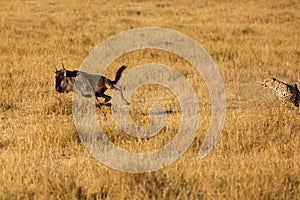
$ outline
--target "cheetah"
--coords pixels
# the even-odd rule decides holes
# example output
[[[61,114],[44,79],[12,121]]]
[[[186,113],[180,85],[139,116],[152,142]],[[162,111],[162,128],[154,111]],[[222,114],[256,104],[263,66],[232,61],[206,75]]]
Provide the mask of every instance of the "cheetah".
[[[262,84],[265,88],[269,88],[273,89],[281,102],[286,105],[289,104],[291,104],[296,107],[299,107],[300,101],[300,83],[293,84],[293,85],[285,83],[279,80],[274,77],[270,77],[266,79],[265,79],[263,84]]]

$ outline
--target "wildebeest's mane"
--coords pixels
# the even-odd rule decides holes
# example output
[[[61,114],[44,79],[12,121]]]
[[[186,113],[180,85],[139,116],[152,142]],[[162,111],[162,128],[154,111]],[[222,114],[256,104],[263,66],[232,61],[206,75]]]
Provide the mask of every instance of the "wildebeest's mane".
[[[72,71],[66,70],[66,76],[69,77],[76,77],[79,71],[76,70]]]

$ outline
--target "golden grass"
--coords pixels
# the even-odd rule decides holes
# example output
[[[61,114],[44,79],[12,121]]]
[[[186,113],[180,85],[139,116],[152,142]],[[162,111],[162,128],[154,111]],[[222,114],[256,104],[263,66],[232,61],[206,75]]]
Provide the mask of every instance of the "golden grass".
[[[183,3],[168,1],[114,1],[108,2],[88,1],[84,3],[77,1],[14,1],[2,0],[0,4],[0,172],[0,199],[176,199],[300,199],[300,114],[281,105],[271,91],[265,90],[260,86],[264,78],[272,75],[287,81],[300,81],[300,38],[300,3],[296,1],[204,1],[196,3],[190,0]],[[197,137],[183,157],[165,169],[145,174],[129,174],[111,169],[101,164],[89,154],[79,140],[73,123],[71,95],[57,94],[54,89],[54,77],[52,64],[58,65],[63,61],[68,69],[78,69],[83,60],[95,46],[114,34],[133,28],[150,26],[165,27],[184,33],[199,42],[210,54],[218,66],[223,78],[227,95],[227,116],[222,134],[216,146],[206,158],[199,160],[197,156],[209,122],[210,109],[208,92],[202,79],[188,63],[174,55],[162,51],[148,50],[133,52],[116,60],[106,75],[112,78],[119,65],[125,64],[132,68],[148,62],[157,62],[169,65],[180,71],[194,88],[201,103],[201,121]],[[168,123],[161,133],[151,140],[141,141],[125,136],[116,126],[107,107],[101,110],[108,116],[106,121],[99,116],[110,139],[122,148],[139,152],[143,152],[158,148],[169,141],[178,128],[178,114],[168,114]],[[132,107],[133,118],[140,124],[147,124],[150,120],[142,114],[150,104],[156,102],[155,97],[168,107],[175,108],[179,105],[172,98],[172,94],[149,87],[139,91],[132,99],[136,107]]]

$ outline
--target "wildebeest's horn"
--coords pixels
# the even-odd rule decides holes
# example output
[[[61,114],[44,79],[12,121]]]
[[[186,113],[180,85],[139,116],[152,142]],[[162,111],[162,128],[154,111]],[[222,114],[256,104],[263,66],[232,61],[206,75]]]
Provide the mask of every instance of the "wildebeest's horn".
[[[54,69],[54,74],[57,70],[58,72],[56,65],[55,64],[53,65]]]
[[[64,64],[62,62],[62,70],[65,71]]]

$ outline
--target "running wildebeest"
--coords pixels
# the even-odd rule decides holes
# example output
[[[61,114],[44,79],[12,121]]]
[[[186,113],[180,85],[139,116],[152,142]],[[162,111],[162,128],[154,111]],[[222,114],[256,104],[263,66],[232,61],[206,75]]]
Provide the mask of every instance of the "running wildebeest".
[[[122,97],[126,104],[129,104],[124,98],[121,90],[115,86],[121,77],[122,73],[126,68],[124,65],[120,67],[116,73],[114,81],[103,76],[97,75],[75,70],[73,71],[65,70],[63,63],[62,64],[62,69],[58,71],[54,64],[56,77],[56,83],[55,88],[57,92],[62,93],[67,93],[73,90],[78,93],[85,97],[89,98],[94,97],[96,107],[101,107],[102,105],[111,106],[110,99],[111,101],[111,97],[103,93],[108,89],[115,89],[121,92]],[[105,99],[104,103],[100,102],[97,97],[101,97]],[[77,84],[74,88],[75,80]]]

